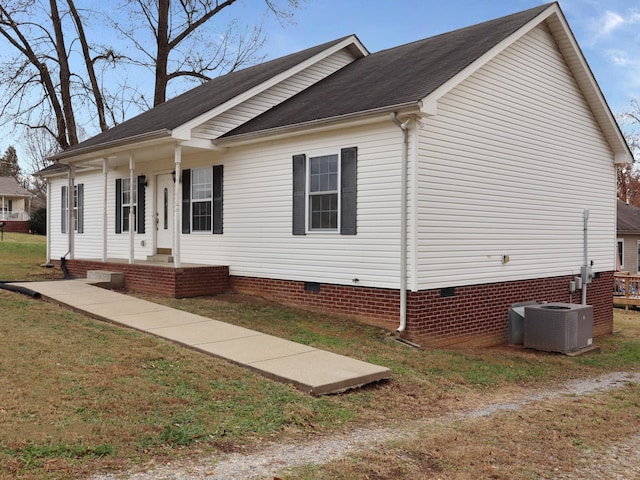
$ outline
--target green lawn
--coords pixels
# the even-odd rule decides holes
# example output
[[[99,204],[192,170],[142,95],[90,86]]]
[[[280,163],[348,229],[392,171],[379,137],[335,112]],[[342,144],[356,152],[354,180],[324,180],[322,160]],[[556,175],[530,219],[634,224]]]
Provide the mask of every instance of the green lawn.
[[[147,299],[389,367],[395,373],[389,382],[338,395],[313,398],[290,387],[261,377],[247,370],[140,332],[97,321],[61,307],[0,289],[0,420],[0,478],[63,479],[103,470],[126,468],[183,456],[258,448],[265,441],[291,440],[348,430],[360,425],[391,425],[450,411],[473,399],[490,398],[515,388],[541,386],[554,381],[620,369],[637,369],[640,365],[640,319],[635,312],[616,311],[617,334],[599,340],[603,350],[600,355],[574,358],[538,353],[507,347],[477,350],[417,350],[395,342],[387,332],[347,319],[283,307],[263,300],[235,295],[179,300],[143,295]],[[11,234],[0,245],[0,279],[27,280],[61,276],[57,269],[44,269],[44,237]],[[369,478],[355,466],[351,478]],[[331,478],[316,471],[307,478]]]

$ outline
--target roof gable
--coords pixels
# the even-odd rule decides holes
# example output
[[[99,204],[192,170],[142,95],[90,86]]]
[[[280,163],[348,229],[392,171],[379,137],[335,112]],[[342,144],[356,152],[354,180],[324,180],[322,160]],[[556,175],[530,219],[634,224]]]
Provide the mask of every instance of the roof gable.
[[[223,75],[167,101],[85,141],[71,147],[50,158],[55,159],[66,158],[70,156],[119,141],[128,141],[134,142],[144,137],[159,132],[168,135],[173,130],[177,128],[200,123],[210,116],[209,112],[222,105],[235,99],[246,97],[248,93],[266,83],[276,81],[298,66],[331,49],[343,44],[356,44],[359,55],[368,54],[354,36],[348,36],[257,65]]]
[[[333,118],[354,113],[418,103],[432,93],[491,49],[546,10],[550,5],[544,5],[504,17],[382,51],[360,59],[266,113],[226,134],[227,137],[303,123],[325,118]]]

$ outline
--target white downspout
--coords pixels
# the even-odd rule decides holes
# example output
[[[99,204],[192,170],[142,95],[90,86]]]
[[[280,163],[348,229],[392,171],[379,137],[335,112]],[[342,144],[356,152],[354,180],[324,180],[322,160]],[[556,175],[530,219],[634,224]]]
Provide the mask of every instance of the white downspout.
[[[407,239],[408,235],[407,230],[407,174],[408,152],[408,125],[411,119],[407,119],[404,123],[400,122],[396,112],[392,112],[391,117],[392,121],[402,130],[403,136],[401,168],[401,235],[400,258],[400,321],[396,332],[401,333],[405,331],[406,327],[407,297]]]
[[[73,260],[75,256],[74,240],[75,222],[74,208],[75,192],[75,170],[73,166],[69,164],[68,167],[68,184],[67,207],[68,246],[68,250],[69,258]]]
[[[130,179],[129,186],[129,200],[130,204],[129,213],[129,264],[133,264],[135,257],[134,247],[135,239],[135,226],[134,203],[134,183],[135,179],[134,176],[135,162],[133,154],[130,154],[129,159],[129,175]]]
[[[102,243],[103,241],[102,250],[102,261],[107,263],[108,253],[108,249],[107,245],[108,239],[108,223],[107,200],[108,174],[108,159],[104,157],[103,162],[103,226]]]
[[[175,166],[174,193],[174,236],[172,252],[174,259],[174,268],[180,268],[181,264],[180,253],[180,236],[182,228],[181,223],[181,203],[182,199],[181,197],[180,180],[182,176],[181,173],[181,146],[176,144],[174,155]]]

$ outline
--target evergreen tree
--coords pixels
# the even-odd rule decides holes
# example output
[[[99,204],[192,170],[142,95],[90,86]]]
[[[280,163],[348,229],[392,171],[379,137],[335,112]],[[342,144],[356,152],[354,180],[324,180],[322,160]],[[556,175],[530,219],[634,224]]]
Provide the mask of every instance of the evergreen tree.
[[[18,163],[18,158],[16,150],[13,146],[9,146],[2,157],[0,157],[0,177],[12,177],[19,181],[20,181],[20,167]]]

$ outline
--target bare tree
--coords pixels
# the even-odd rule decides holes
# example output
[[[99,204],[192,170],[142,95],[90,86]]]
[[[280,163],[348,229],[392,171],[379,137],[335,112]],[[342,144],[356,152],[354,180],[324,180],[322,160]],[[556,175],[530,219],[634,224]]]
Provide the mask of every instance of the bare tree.
[[[149,106],[144,89],[145,85],[154,85],[153,106],[166,101],[168,83],[179,78],[203,82],[218,74],[226,73],[261,60],[258,53],[265,40],[260,26],[241,27],[239,22],[226,16],[218,32],[212,19],[217,18],[237,0],[125,0],[119,18],[129,17],[131,24],[124,25],[112,21],[113,35],[98,31],[91,22],[97,18],[104,27],[104,19],[112,16],[113,3],[105,2],[103,11],[92,11],[76,6],[84,0],[0,0],[0,126],[10,124],[44,131],[51,135],[62,150],[79,142],[79,130],[102,131],[124,120],[130,110],[137,112]],[[300,0],[252,0],[264,5],[265,10],[283,20],[289,19]],[[117,32],[123,33],[132,46],[130,54],[119,52],[115,45],[103,45],[97,40],[115,42]],[[126,80],[132,77],[139,79],[139,85]],[[136,72],[141,67],[144,73]]]
[[[50,165],[48,158],[60,151],[60,147],[51,136],[44,129],[27,129],[22,139],[21,144],[26,155],[28,168],[25,177],[28,181],[28,189],[43,202],[46,202],[46,183],[38,176],[34,174],[44,169]]]
[[[172,79],[187,77],[202,82],[210,79],[214,74],[227,73],[247,65],[253,64],[262,59],[258,54],[265,41],[261,26],[247,27],[242,28],[236,20],[223,24],[223,31],[213,31],[213,20],[238,0],[127,0],[127,4],[132,13],[132,23],[127,26],[115,23],[116,28],[124,34],[144,56],[138,63],[154,72],[154,106],[164,102],[167,96],[167,86]],[[298,0],[287,0],[282,7],[273,0],[265,0],[266,9],[282,21],[291,17],[293,8],[298,7]],[[140,23],[144,24],[152,37],[152,41],[146,41],[139,28]]]
[[[103,96],[95,76],[95,61],[110,58],[100,52],[90,56],[89,43],[84,32],[83,22],[72,0],[66,0],[65,10],[60,9],[61,1],[51,0],[26,1],[14,0],[0,3],[0,36],[13,48],[14,56],[1,55],[3,61],[0,65],[0,70],[5,80],[2,84],[2,99],[0,103],[0,114],[9,122],[26,127],[45,130],[56,139],[57,144],[63,149],[78,143],[78,128],[77,121],[78,111],[89,103],[97,109],[95,113],[83,110],[82,115],[92,118],[97,113],[101,130],[108,128],[104,112]],[[91,80],[90,87],[85,84],[82,73],[72,71],[72,62],[83,65]],[[75,49],[76,42],[82,46],[82,56]]]
[[[640,171],[636,166],[636,164],[619,166],[617,172],[617,188],[618,198],[630,204],[640,207]],[[632,100],[628,109],[617,115],[617,119],[627,142],[635,158],[638,159],[640,155],[640,103],[636,100]]]

